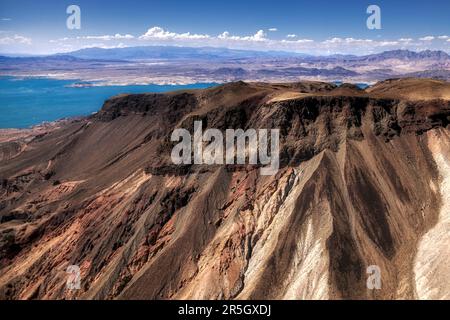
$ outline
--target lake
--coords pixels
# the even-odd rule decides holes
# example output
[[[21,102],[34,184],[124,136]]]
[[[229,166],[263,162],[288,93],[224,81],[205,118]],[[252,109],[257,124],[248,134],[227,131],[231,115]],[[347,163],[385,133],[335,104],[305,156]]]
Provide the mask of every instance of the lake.
[[[100,110],[105,100],[114,95],[125,93],[146,93],[150,92],[157,93],[183,89],[196,89],[212,87],[215,83],[202,83],[186,85],[152,85],[102,86],[78,86],[79,82],[75,80],[63,80],[43,78],[30,78],[0,77],[0,128],[25,128],[42,123],[68,117],[88,115]]]

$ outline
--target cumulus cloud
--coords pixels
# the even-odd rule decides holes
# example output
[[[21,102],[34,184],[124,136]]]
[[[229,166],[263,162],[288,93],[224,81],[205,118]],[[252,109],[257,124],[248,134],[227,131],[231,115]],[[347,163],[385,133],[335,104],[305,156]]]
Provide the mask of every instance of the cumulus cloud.
[[[342,43],[344,41],[342,40],[344,39],[340,38],[334,37],[336,38],[329,39],[324,41],[324,42],[322,43],[327,44]]]
[[[77,50],[95,48],[107,49],[124,48],[128,47],[130,46],[123,44],[125,43],[119,43],[116,45],[111,45],[109,44],[107,45],[103,43],[95,43],[83,45],[79,45],[69,44],[65,43],[67,44],[61,44],[58,49],[53,51],[55,53],[63,53],[71,52]]]
[[[308,39],[289,40],[286,40],[284,39],[280,41],[283,43],[293,44],[310,43],[314,42],[314,40]]]
[[[334,37],[334,38],[326,40],[322,43],[327,44],[339,44],[343,43],[348,44],[361,43],[373,43],[374,41],[370,39],[361,39],[347,38],[343,39],[343,38]]]
[[[285,39],[278,40],[269,38],[263,29],[252,35],[242,35],[232,34],[227,31],[215,36],[205,34],[199,35],[188,33],[177,33],[171,32],[160,27],[153,27],[144,35],[138,39],[155,40],[152,42],[157,43],[163,40],[177,40],[182,39],[191,41],[183,41],[183,45],[187,43],[194,46],[206,46],[225,47],[239,49],[270,50],[278,50],[293,51],[317,54],[347,53],[364,54],[396,49],[400,48],[416,50],[419,45],[423,51],[424,46],[436,37],[432,36],[424,37],[425,41],[418,43],[411,38],[403,38],[396,40],[363,39],[350,37],[345,38],[335,37],[320,41],[316,41],[309,39],[298,39],[296,34],[288,34]]]
[[[382,47],[389,46],[395,46],[399,44],[399,42],[395,41],[381,41],[377,43],[379,44],[378,45]]]
[[[258,42],[267,41],[266,35],[264,31],[262,30],[258,30],[254,35],[248,36],[238,36],[232,35],[227,31],[224,32],[218,36],[218,39],[224,40],[243,41],[254,41]]]
[[[136,38],[132,35],[128,34],[121,35],[123,34],[118,34],[112,35],[91,36],[90,35],[86,36],[78,36],[74,38],[72,38],[66,37],[55,40],[49,40],[50,43],[54,43],[71,41],[78,40],[98,40],[102,41],[123,40],[131,40]]]
[[[17,35],[0,38],[0,44],[2,45],[21,44],[31,45],[32,41],[31,39],[24,36],[19,35],[15,34]]]
[[[354,38],[350,37],[346,38],[335,37],[318,43],[315,47],[315,53],[320,52],[325,52],[328,54],[334,54],[338,53],[343,54],[368,54],[391,50],[402,48],[407,49],[407,48],[414,49],[413,46],[412,39],[407,38],[396,40],[385,40],[363,39]]]
[[[75,48],[96,46],[105,48],[142,45],[143,41],[149,45],[157,45],[166,44],[197,47],[201,46],[224,47],[234,49],[267,50],[279,50],[317,54],[367,54],[396,49],[409,49],[413,50],[436,49],[446,50],[444,42],[430,41],[435,39],[450,40],[447,35],[435,36],[429,36],[418,39],[402,38],[395,40],[370,39],[347,37],[333,37],[328,39],[314,40],[299,37],[293,33],[286,35],[284,39],[271,39],[264,30],[259,30],[253,34],[233,34],[227,31],[216,35],[192,33],[188,32],[178,33],[154,25],[141,35],[122,34],[91,36],[68,37],[49,41],[62,49],[67,43]],[[277,28],[269,28],[267,33]],[[13,41],[7,38],[4,43]]]
[[[431,41],[435,39],[435,37],[433,36],[426,36],[418,39],[421,41]]]
[[[197,40],[202,39],[207,39],[211,37],[206,34],[191,34],[190,32],[182,33],[169,32],[160,27],[155,26],[151,28],[144,34],[139,37],[139,39],[144,40],[184,40],[193,39]]]
[[[128,46],[122,43],[120,43],[116,45],[106,45],[103,43],[94,43],[92,44],[83,46],[79,49],[94,48],[110,49],[119,48],[124,48],[128,47]]]
[[[275,32],[279,30],[276,28],[269,28],[268,31],[273,32]]]
[[[345,41],[347,43],[351,43],[349,44],[356,43],[373,43],[373,40],[369,39],[358,39],[350,38],[346,38]]]
[[[96,40],[104,40],[108,41],[113,40],[132,39],[134,39],[134,36],[129,34],[122,35],[120,34],[116,34],[114,35],[93,36],[85,36],[77,37],[77,39]]]
[[[50,42],[48,43],[57,43],[66,41],[71,40],[73,40],[73,38],[63,37],[65,38],[61,38],[56,40],[53,39],[48,41]]]

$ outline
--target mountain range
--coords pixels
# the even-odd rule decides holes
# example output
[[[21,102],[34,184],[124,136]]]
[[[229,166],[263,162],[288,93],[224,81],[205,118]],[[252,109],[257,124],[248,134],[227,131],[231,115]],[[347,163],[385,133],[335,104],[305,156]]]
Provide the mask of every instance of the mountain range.
[[[433,51],[429,50],[417,52],[406,50],[396,50],[362,56],[347,55],[339,56],[334,55],[328,56],[315,56],[292,52],[276,51],[265,51],[237,50],[224,48],[202,47],[198,48],[190,47],[148,46],[140,47],[112,48],[109,49],[97,48],[88,48],[70,52],[65,55],[86,59],[121,60],[162,59],[231,59],[254,58],[268,58],[293,57],[307,59],[315,58],[322,60],[335,59],[361,61],[378,61],[390,59],[420,60],[425,59],[442,60],[446,60],[450,59],[449,55],[443,51]]]
[[[266,51],[240,50],[224,48],[204,47],[184,47],[162,46],[142,46],[138,47],[112,48],[109,49],[97,48],[88,48],[75,51],[64,54],[79,58],[88,59],[121,60],[135,60],[158,59],[207,59],[211,60],[218,59],[234,59],[251,58],[274,57],[306,57],[310,55],[298,53],[279,51]]]
[[[334,55],[330,56],[310,56],[293,53],[272,51],[265,52],[212,48],[154,47],[143,47],[117,48],[112,49],[90,48],[63,54],[35,57],[0,57],[0,75],[19,76],[47,76],[63,79],[75,79],[87,82],[95,82],[100,85],[129,84],[154,84],[208,82],[223,83],[233,81],[248,81],[279,82],[305,80],[338,81],[361,83],[371,83],[395,77],[421,77],[450,80],[450,57],[444,51],[430,51],[414,52],[406,50],[398,50],[363,56]]]

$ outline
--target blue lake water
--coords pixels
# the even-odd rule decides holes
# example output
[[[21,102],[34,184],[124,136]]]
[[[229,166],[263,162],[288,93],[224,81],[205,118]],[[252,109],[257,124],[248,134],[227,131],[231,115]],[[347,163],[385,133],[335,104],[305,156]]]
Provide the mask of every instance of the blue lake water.
[[[72,80],[62,80],[42,78],[28,78],[0,77],[0,128],[26,128],[47,121],[53,121],[61,118],[88,115],[99,110],[102,106],[104,101],[112,96],[123,93],[129,93],[164,92],[182,89],[194,89],[211,87],[217,84],[211,83],[202,83],[187,85],[145,85],[111,86],[73,87],[70,86],[79,82]]]
[[[359,88],[364,90],[365,89],[369,87],[369,85],[365,83],[355,83],[355,85],[359,87]],[[338,86],[340,86],[344,83],[341,81],[334,81],[333,83]]]
[[[80,82],[73,80],[63,80],[43,78],[30,78],[0,77],[0,128],[26,128],[47,121],[54,121],[62,118],[87,115],[100,110],[105,100],[117,94],[126,93],[166,92],[181,89],[195,89],[211,87],[217,85],[213,83],[201,83],[186,85],[153,85],[103,86],[72,87]],[[367,85],[362,83],[357,85],[364,89]],[[337,86],[343,83],[336,81]]]

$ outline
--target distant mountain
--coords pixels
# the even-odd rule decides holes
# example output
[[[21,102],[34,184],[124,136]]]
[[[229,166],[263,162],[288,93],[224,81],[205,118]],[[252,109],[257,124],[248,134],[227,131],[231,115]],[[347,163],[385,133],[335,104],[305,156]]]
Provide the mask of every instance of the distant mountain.
[[[222,67],[224,68],[219,68],[211,72],[212,75],[223,76],[229,76],[233,77],[240,78],[246,77],[249,73],[249,72],[242,68],[236,68]]]
[[[51,71],[60,71],[75,70],[83,68],[87,68],[91,69],[100,68],[115,62],[122,62],[118,60],[111,60],[89,59],[91,60],[82,59],[69,55],[58,55],[54,56],[21,57],[14,57],[0,56],[0,72],[6,73],[8,74],[12,72],[23,72],[27,73],[32,72],[39,72],[47,73]]]
[[[88,48],[66,53],[47,56],[23,57],[13,57],[9,55],[0,56],[0,61],[7,59],[24,59],[22,60],[8,60],[15,62],[21,62],[34,61],[41,62],[45,60],[50,61],[55,58],[58,61],[72,61],[76,59],[91,60],[107,60],[111,61],[124,60],[145,60],[149,59],[180,60],[213,60],[263,58],[294,58],[309,62],[327,61],[344,62],[352,61],[377,62],[392,59],[397,59],[410,61],[421,60],[433,60],[437,62],[450,61],[450,57],[445,51],[436,51],[428,50],[417,52],[406,50],[397,50],[387,51],[380,53],[361,56],[336,54],[327,56],[314,56],[300,53],[281,51],[270,51],[238,50],[225,48],[203,47],[185,47],[163,46],[140,46],[138,47],[116,48],[105,49],[103,48]]]
[[[357,60],[374,61],[379,61],[391,59],[410,60],[433,60],[440,61],[450,59],[450,56],[446,53],[442,51],[434,51],[428,50],[417,52],[406,50],[395,50],[391,51],[386,51],[378,54],[374,54],[361,57]]]
[[[450,81],[450,71],[448,70],[424,70],[426,71],[422,71],[410,73],[403,75],[405,77],[426,78],[440,79]]]
[[[450,56],[442,51],[433,51],[429,50],[418,52],[406,50],[396,50],[362,56],[347,55],[309,56],[303,54],[279,51],[271,51],[265,52],[205,47],[201,48],[161,46],[143,46],[137,47],[108,49],[96,48],[84,49],[64,54],[32,57],[12,57],[0,56],[0,75],[33,75],[50,74],[65,78],[70,73],[71,77],[88,81],[101,79],[108,83],[117,82],[135,83],[136,79],[151,81],[172,81],[175,77],[179,81],[197,81],[198,78],[212,82],[225,82],[241,80],[283,82],[311,78],[331,81],[354,78],[355,82],[370,82],[399,77],[420,77],[440,79],[449,79],[450,63]],[[144,63],[151,60],[163,60],[164,64]]]
[[[257,71],[258,75],[263,76],[299,76],[297,77],[306,76],[313,76],[336,77],[347,77],[360,75],[358,73],[341,67],[335,67],[331,69],[312,68],[296,67],[290,67],[292,68],[275,69],[277,70],[269,69],[261,69]]]
[[[237,50],[224,48],[202,47],[197,48],[191,47],[156,46],[142,46],[138,47],[116,48],[107,49],[97,48],[91,48],[83,49],[69,53],[69,55],[79,58],[88,59],[113,59],[134,60],[157,59],[238,59],[247,58],[270,57],[284,57],[288,56],[301,57],[307,57],[308,55],[297,53],[278,51],[263,51]]]
[[[45,62],[52,61],[66,61],[68,62],[73,61],[80,60],[79,58],[69,55],[58,55],[56,56],[22,56],[18,57],[8,56],[0,56],[0,62],[16,62],[14,63],[21,62],[38,62],[47,61]]]
[[[0,63],[13,63],[17,64],[38,63],[51,63],[53,62],[58,63],[81,62],[92,62],[99,61],[97,62],[105,61],[105,59],[96,59],[94,58],[90,59],[86,59],[66,54],[64,55],[39,56],[28,56],[18,57],[4,56],[0,56]],[[109,58],[108,61],[112,61]]]
[[[433,51],[429,50],[417,52],[406,50],[399,50],[387,51],[380,53],[362,56],[337,54],[328,56],[315,56],[299,53],[280,51],[265,51],[239,50],[223,48],[203,47],[196,48],[192,47],[152,46],[142,46],[138,47],[118,48],[105,49],[99,48],[87,48],[65,54],[82,59],[144,60],[149,59],[206,59],[210,60],[217,59],[269,58],[283,58],[292,57],[316,61],[326,60],[349,61],[362,61],[373,62],[391,59],[410,60],[423,60],[423,59],[440,61],[450,59],[449,55],[442,51]]]

